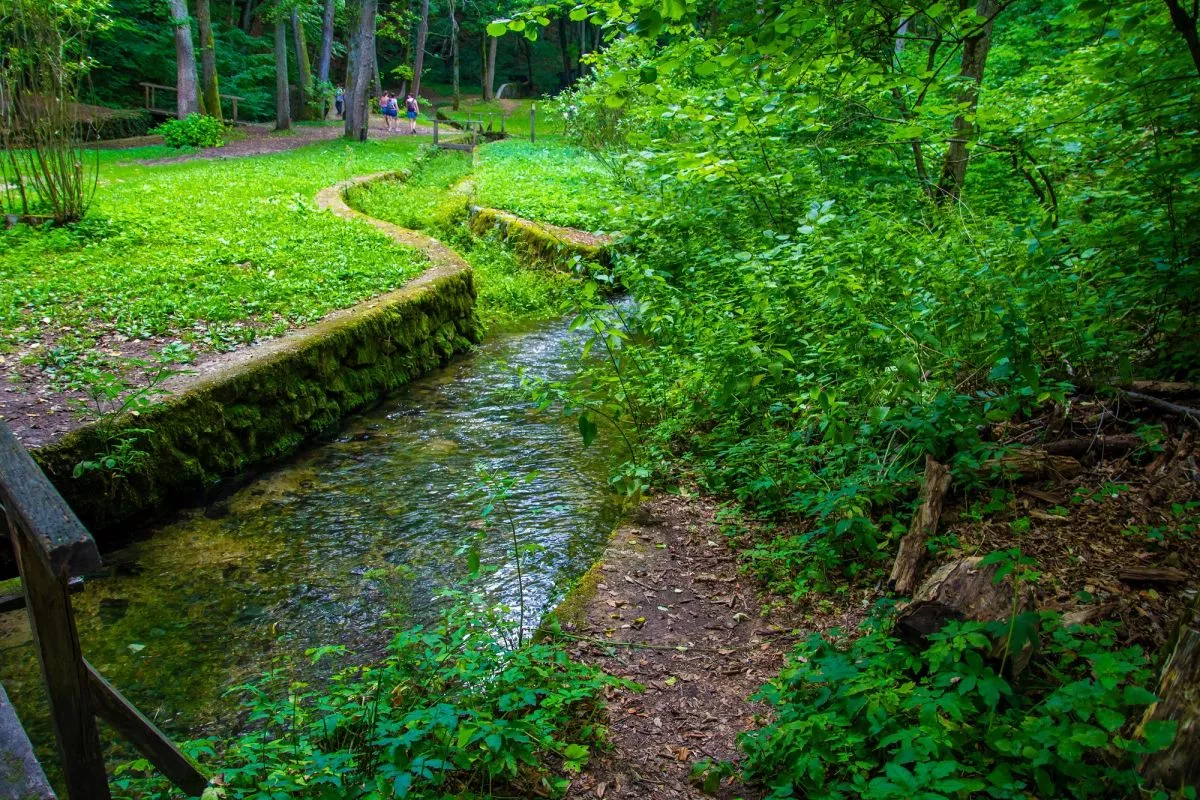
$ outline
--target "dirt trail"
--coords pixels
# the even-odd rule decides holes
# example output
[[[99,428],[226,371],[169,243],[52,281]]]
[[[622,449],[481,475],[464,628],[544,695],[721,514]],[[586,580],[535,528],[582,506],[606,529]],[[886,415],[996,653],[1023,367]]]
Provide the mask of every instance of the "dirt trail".
[[[615,689],[606,700],[611,750],[598,755],[572,783],[568,798],[708,798],[689,779],[693,764],[704,759],[737,759],[736,735],[753,727],[764,708],[747,700],[760,686],[778,672],[793,641],[787,620],[762,617],[752,582],[740,574],[713,518],[716,508],[711,500],[663,496],[644,504],[631,522],[621,527],[591,576],[596,576],[595,593],[583,608],[565,612],[564,631],[577,639],[573,648],[576,658],[646,686],[644,693]],[[716,797],[759,797],[741,785],[723,787]]]
[[[277,133],[268,125],[243,125],[238,128],[246,134],[245,138],[233,140],[220,147],[206,148],[193,153],[155,159],[142,160],[135,162],[144,165],[161,165],[201,159],[232,158],[283,152],[318,142],[340,138],[345,132],[340,125],[313,126],[300,124],[287,133]],[[370,139],[386,139],[407,135],[407,124],[404,120],[403,132],[389,132],[383,128],[382,117],[372,118],[368,135]],[[432,136],[432,128],[418,124],[417,136]]]

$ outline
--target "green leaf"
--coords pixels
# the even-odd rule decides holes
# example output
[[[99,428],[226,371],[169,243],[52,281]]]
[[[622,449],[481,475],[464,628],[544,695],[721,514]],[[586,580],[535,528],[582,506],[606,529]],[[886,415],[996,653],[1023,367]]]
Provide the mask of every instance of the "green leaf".
[[[585,414],[580,414],[578,421],[578,426],[583,442],[585,448],[590,446],[595,439],[598,431],[597,425]]]
[[[570,11],[568,16],[571,21],[583,21],[589,16],[589,12],[587,8],[583,6],[577,6]]]
[[[488,35],[494,37],[501,37],[508,31],[507,21],[496,21],[488,24],[486,30]]]

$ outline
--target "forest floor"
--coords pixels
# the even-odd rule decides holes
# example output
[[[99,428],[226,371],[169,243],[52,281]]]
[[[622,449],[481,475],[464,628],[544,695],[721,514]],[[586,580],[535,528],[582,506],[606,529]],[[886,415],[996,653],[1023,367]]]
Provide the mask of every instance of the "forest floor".
[[[243,157],[283,152],[319,142],[341,138],[345,132],[342,125],[330,120],[320,124],[299,124],[285,132],[276,132],[271,125],[245,124],[239,125],[238,129],[243,135],[227,142],[219,147],[204,148],[196,151],[179,155],[138,161],[136,163],[146,165],[170,164],[202,159]],[[387,131],[382,116],[372,115],[370,122],[368,139],[388,139],[407,135],[407,121],[402,119],[396,131]],[[419,124],[416,131],[418,136],[432,136],[432,127]]]
[[[764,615],[755,580],[741,573],[716,520],[714,500],[665,494],[643,504],[630,522],[619,528],[591,576],[594,594],[584,607],[564,614],[563,627],[576,658],[645,687],[641,692],[625,688],[610,690],[606,705],[611,749],[598,755],[572,783],[569,798],[653,798],[663,800],[707,797],[691,779],[692,767],[701,760],[719,761],[737,759],[736,736],[754,727],[765,708],[748,700],[763,683],[778,673],[795,640],[796,619],[779,611]],[[854,627],[863,615],[850,611],[825,616],[824,625]],[[727,784],[715,797],[757,797],[749,787]]]
[[[644,692],[623,688],[610,690],[607,703],[610,749],[597,755],[571,785],[570,798],[757,798],[763,791],[726,780],[716,795],[702,793],[691,773],[697,761],[738,760],[737,735],[761,726],[770,709],[748,700],[762,684],[778,674],[795,642],[812,633],[838,630],[852,634],[885,595],[882,577],[856,585],[850,579],[836,595],[811,594],[797,603],[767,595],[734,554],[759,533],[743,524],[732,541],[718,520],[716,500],[663,494],[647,502],[617,533],[595,569],[584,580],[579,607],[559,614],[576,658],[646,687]],[[1200,587],[1200,450],[1191,420],[1135,414],[1131,407],[1083,401],[1064,416],[1049,415],[998,431],[1013,444],[1054,433],[1058,441],[1090,440],[1072,473],[978,489],[950,489],[933,553],[926,559],[923,576],[958,558],[1017,548],[1036,561],[1035,593],[1038,609],[1061,612],[1079,621],[1115,623],[1119,644],[1143,647],[1153,664]],[[1114,454],[1104,444],[1153,419],[1162,427],[1159,445]],[[768,535],[785,536],[800,533],[783,525]]]

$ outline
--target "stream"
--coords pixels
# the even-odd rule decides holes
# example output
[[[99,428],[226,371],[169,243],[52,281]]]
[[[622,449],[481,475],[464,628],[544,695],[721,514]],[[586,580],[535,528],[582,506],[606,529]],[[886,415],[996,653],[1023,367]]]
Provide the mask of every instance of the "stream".
[[[534,469],[537,476],[514,487],[509,505],[520,540],[545,548],[523,565],[527,618],[535,619],[601,553],[620,510],[605,481],[614,452],[602,436],[586,450],[573,423],[552,412],[537,412],[520,392],[517,367],[536,377],[561,378],[571,374],[580,346],[564,320],[490,337],[479,350],[416,382],[372,412],[348,419],[333,441],[315,445],[208,507],[190,510],[134,537],[131,544],[104,553],[105,566],[74,600],[84,655],[155,722],[177,738],[227,733],[239,725],[237,698],[225,691],[281,663],[304,664],[304,649],[329,644],[346,645],[360,661],[383,650],[389,627],[427,622],[437,614],[437,592],[467,576],[463,543],[483,528],[480,513],[485,501],[477,469],[523,478]],[[48,767],[57,762],[24,611],[0,615],[0,676]],[[511,604],[518,596],[507,519],[503,531],[488,529],[481,546],[482,563],[496,568],[484,585]]]

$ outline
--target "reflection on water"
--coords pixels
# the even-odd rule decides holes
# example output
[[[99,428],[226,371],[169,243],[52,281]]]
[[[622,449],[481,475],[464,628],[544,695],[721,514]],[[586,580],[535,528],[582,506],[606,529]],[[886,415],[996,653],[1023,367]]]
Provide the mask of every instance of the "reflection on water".
[[[520,538],[546,548],[526,570],[526,600],[535,613],[597,556],[618,513],[605,481],[609,454],[602,439],[585,451],[572,424],[549,413],[537,413],[520,397],[512,367],[550,378],[566,376],[578,351],[564,322],[495,338],[478,352],[413,385],[377,411],[350,420],[337,440],[306,452],[225,499],[145,533],[133,545],[105,554],[105,568],[74,598],[85,655],[153,719],[176,735],[219,732],[235,725],[236,702],[222,691],[269,668],[277,657],[302,653],[305,647],[338,643],[369,654],[385,641],[386,611],[399,607],[403,623],[430,618],[435,592],[466,574],[462,544],[481,528],[478,468],[519,476],[537,470],[537,478],[515,487],[511,505]],[[41,709],[41,688],[24,612],[0,615],[0,676],[43,752],[53,749]],[[514,571],[504,530],[486,534],[482,560],[500,568],[487,582],[509,600],[516,598]]]

